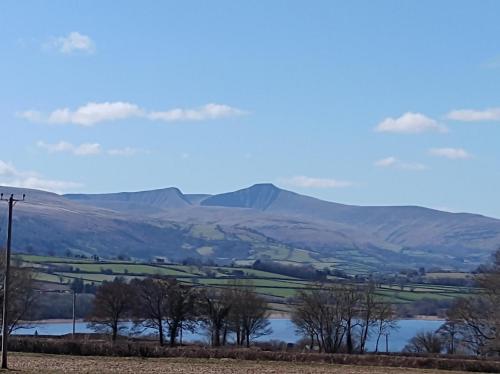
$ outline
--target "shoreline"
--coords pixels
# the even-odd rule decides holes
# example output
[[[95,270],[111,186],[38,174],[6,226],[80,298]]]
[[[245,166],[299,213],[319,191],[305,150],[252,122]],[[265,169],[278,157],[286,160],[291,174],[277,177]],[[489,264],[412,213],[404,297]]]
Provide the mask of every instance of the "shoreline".
[[[23,323],[32,324],[34,325],[39,324],[69,324],[74,321],[71,319],[46,319],[42,320],[28,321],[23,321]],[[396,318],[396,320],[412,320],[433,321],[445,321],[445,319],[437,316],[417,315],[412,317]],[[283,312],[284,313],[271,313],[269,319],[273,320],[286,319],[291,319],[291,314]],[[75,323],[84,323],[87,322],[83,319],[76,319]]]

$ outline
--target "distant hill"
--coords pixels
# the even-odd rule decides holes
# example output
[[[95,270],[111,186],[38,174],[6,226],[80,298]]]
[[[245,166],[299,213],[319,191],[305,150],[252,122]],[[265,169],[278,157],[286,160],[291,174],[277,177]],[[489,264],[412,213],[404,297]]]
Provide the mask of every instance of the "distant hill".
[[[175,262],[187,258],[212,259],[217,262],[242,262],[260,259],[271,259],[291,264],[309,263],[319,268],[335,267],[354,272],[361,272],[422,266],[470,269],[487,260],[489,255],[500,246],[500,220],[473,214],[444,212],[415,206],[377,207],[353,206],[324,201],[281,189],[271,184],[258,184],[241,190],[216,195],[198,194],[184,194],[175,187],[150,191],[97,194],[77,194],[59,195],[42,191],[0,187],[0,191],[6,193],[27,194],[26,202],[17,204],[15,211],[14,247],[16,251],[61,254],[67,253],[96,254],[105,257],[124,255],[140,259],[149,259],[155,256],[164,256]],[[5,228],[6,219],[5,214],[0,217],[0,227]]]
[[[185,207],[191,205],[189,199],[185,197],[179,189],[173,187],[169,188],[148,191],[134,192],[127,192],[103,194],[71,194],[65,195],[65,197],[79,203],[115,210],[152,212],[167,209],[176,209]]]

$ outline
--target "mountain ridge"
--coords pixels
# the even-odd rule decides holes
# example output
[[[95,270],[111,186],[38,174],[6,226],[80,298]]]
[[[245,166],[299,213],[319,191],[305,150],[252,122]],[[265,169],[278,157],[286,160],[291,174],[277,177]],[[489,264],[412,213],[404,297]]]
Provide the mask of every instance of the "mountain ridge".
[[[72,194],[60,195],[43,191],[4,187],[0,187],[3,193],[27,193],[27,202],[16,206],[16,230],[13,241],[18,251],[23,251],[30,248],[43,253],[71,251],[84,254],[98,254],[103,257],[123,254],[142,259],[161,255],[176,261],[187,257],[210,258],[217,261],[245,261],[259,259],[272,259],[292,263],[297,262],[314,263],[318,266],[362,266],[366,268],[415,266],[432,263],[442,266],[459,269],[471,268],[484,261],[500,244],[500,220],[472,213],[452,213],[416,206],[367,206],[349,205],[326,201],[282,189],[267,182],[234,191],[220,194],[186,194],[174,187],[145,191],[98,194]],[[0,217],[0,224],[5,225],[5,217]]]

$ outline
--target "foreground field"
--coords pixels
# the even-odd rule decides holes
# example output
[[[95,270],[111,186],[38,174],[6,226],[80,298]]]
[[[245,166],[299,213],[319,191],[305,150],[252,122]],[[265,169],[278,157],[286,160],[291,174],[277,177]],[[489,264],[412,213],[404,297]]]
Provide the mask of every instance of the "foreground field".
[[[244,361],[228,359],[187,359],[180,358],[158,359],[123,358],[107,357],[87,357],[29,354],[14,354],[10,355],[10,369],[18,373],[118,373],[122,374],[131,373],[169,373],[190,374],[213,373],[231,374],[250,373],[279,373],[302,374],[324,373],[339,374],[366,374],[403,373],[410,374],[463,373],[456,371],[446,371],[400,368],[319,364],[308,364],[300,363]]]

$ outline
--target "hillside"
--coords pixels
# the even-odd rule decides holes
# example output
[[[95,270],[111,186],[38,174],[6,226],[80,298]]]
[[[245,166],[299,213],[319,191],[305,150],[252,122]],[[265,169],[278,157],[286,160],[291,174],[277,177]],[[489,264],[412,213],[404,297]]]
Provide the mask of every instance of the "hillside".
[[[163,256],[173,261],[179,261],[189,257],[215,260],[220,263],[243,262],[258,259],[272,259],[287,263],[310,263],[319,268],[336,267],[355,273],[368,271],[421,266],[438,266],[461,269],[470,269],[487,260],[489,255],[500,245],[500,220],[472,214],[456,214],[414,206],[392,207],[373,207],[353,206],[324,201],[277,188],[270,184],[260,184],[242,190],[216,195],[184,194],[175,187],[151,191],[104,194],[81,194],[59,195],[41,191],[0,187],[4,193],[27,193],[27,201],[16,205],[14,241],[14,250],[28,252],[62,254],[68,251],[89,255],[96,254],[105,257],[124,255],[140,259]],[[4,214],[0,218],[0,226],[5,228],[6,218]]]

